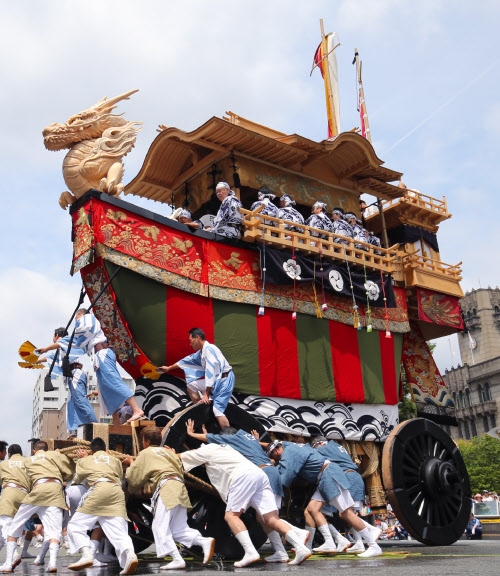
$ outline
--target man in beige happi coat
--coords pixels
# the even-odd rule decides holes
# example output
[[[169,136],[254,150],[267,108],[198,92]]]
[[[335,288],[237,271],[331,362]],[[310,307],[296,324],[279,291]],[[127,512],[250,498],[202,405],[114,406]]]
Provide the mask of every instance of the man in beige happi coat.
[[[24,464],[32,487],[31,492],[25,496],[14,518],[8,531],[8,536],[6,560],[0,571],[5,572],[12,572],[12,562],[17,540],[22,534],[25,523],[30,519],[32,515],[37,514],[43,524],[45,537],[50,542],[49,547],[50,560],[49,561],[48,572],[57,572],[57,559],[62,530],[63,510],[67,510],[62,484],[72,478],[75,467],[74,461],[57,451],[48,451],[47,442],[39,441],[34,445],[33,456],[25,460]]]
[[[106,451],[106,444],[101,438],[95,437],[90,444],[91,455],[78,459],[74,484],[88,483],[89,489],[68,524],[68,532],[69,550],[72,555],[81,550],[82,556],[78,562],[68,565],[71,570],[80,570],[93,565],[94,555],[87,532],[98,522],[110,542],[114,547],[122,570],[120,574],[134,574],[137,568],[138,560],[135,554],[132,541],[128,533],[127,516],[124,494],[121,483],[123,476],[122,464],[116,457],[109,455]]]
[[[214,538],[205,538],[196,530],[189,527],[187,523],[187,510],[191,505],[184,481],[184,474],[182,464],[176,455],[168,449],[160,447],[161,441],[161,430],[155,427],[147,427],[142,434],[142,441],[143,449],[135,461],[131,459],[124,461],[124,465],[130,465],[126,473],[128,489],[131,493],[137,492],[148,482],[152,484],[153,495],[152,504],[154,512],[154,518],[152,526],[156,548],[157,557],[171,556],[172,561],[160,568],[164,570],[183,569],[186,565],[177,548],[175,541],[189,548],[194,545],[202,546],[204,556],[203,564],[207,564],[211,559],[214,552],[215,542]]]
[[[13,519],[17,512],[23,500],[30,490],[30,482],[27,475],[25,465],[25,459],[22,455],[22,450],[20,446],[16,444],[11,444],[8,449],[9,460],[0,461],[0,483],[2,490],[0,501],[0,550],[6,543],[10,527]],[[21,560],[16,553],[17,557],[13,559],[13,568],[19,564]],[[29,545],[29,541],[25,541]]]

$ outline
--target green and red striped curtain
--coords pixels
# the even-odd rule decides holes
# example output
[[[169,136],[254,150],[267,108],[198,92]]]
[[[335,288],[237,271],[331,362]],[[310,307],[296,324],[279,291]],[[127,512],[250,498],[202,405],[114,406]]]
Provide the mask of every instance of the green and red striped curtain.
[[[193,352],[189,345],[188,332],[193,327],[203,328],[208,339],[219,347],[233,367],[236,378],[235,391],[254,395],[348,403],[397,404],[403,334],[392,334],[391,338],[385,338],[385,332],[375,331],[368,333],[340,323],[301,314],[294,321],[290,312],[266,308],[264,316],[258,316],[258,306],[217,300],[189,293],[154,281],[123,268],[113,285],[118,305],[136,343],[155,365],[171,364]]]

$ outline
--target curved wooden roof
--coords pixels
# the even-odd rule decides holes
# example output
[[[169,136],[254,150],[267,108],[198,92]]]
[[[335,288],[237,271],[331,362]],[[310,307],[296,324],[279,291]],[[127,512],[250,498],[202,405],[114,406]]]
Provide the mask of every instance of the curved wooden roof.
[[[191,132],[185,132],[179,129],[164,127],[150,147],[140,172],[125,188],[125,194],[132,194],[168,203],[172,194],[177,193],[186,182],[232,152],[242,154],[306,176],[319,178],[323,181],[335,185],[346,179],[354,180],[354,189],[388,199],[399,197],[402,190],[387,183],[399,179],[402,173],[383,167],[372,146],[365,138],[353,132],[342,133],[335,138],[318,143],[298,135],[284,135],[278,133],[273,137],[214,116],[200,127]]]

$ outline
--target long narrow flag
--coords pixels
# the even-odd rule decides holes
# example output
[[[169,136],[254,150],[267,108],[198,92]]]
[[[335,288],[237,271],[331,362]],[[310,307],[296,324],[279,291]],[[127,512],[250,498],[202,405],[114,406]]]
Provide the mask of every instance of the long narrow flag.
[[[338,70],[336,55],[335,50],[340,44],[337,33],[328,33],[326,36],[323,31],[323,21],[321,21],[322,40],[315,53],[311,74],[315,67],[319,67],[325,84],[325,90],[327,106],[328,126],[328,138],[334,137],[340,133],[340,108],[339,93]]]

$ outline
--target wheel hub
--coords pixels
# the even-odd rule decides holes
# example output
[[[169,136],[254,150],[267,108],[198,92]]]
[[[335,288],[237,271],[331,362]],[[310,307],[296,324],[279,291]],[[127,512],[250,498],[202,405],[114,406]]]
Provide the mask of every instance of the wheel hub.
[[[458,474],[454,465],[447,461],[443,461],[438,458],[431,458],[424,462],[421,468],[420,474],[425,490],[429,497],[434,497],[444,493],[451,493],[454,489],[455,485],[458,481]]]

